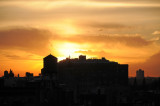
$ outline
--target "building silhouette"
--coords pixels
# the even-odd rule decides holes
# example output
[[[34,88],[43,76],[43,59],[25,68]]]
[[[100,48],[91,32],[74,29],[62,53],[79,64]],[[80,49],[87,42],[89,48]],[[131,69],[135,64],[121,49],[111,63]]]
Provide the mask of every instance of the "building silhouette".
[[[9,78],[10,77],[12,77],[13,79],[14,75],[14,74],[10,68]]]
[[[57,74],[57,58],[54,56],[50,54],[51,55],[46,56],[43,60],[43,69],[41,71],[42,76],[55,76],[53,75]]]
[[[144,79],[144,71],[141,69],[140,69],[136,71],[136,78],[139,79]]]
[[[141,69],[140,69],[136,71],[136,77],[137,83],[138,85],[142,85],[145,81],[144,75],[144,71]]]
[[[14,76],[14,74],[12,70],[10,68],[10,70],[9,74],[7,70],[5,71],[4,72],[4,77],[7,78],[13,78]]]
[[[68,58],[59,62],[58,65],[58,77],[60,82],[65,84],[73,89],[78,87],[80,89],[85,89],[85,90],[93,88],[97,89],[101,88],[100,89],[107,86],[118,85],[127,85],[128,83],[128,65],[126,64],[120,64],[116,62],[112,62],[108,60],[107,61],[104,57],[101,59],[86,59],[86,56],[82,55],[80,55],[79,58],[76,58],[72,59]]]
[[[57,58],[54,56],[50,54],[43,59],[44,63],[44,66],[42,70],[41,71],[42,77],[49,81],[43,81],[48,85],[53,85],[53,83],[57,83],[56,81],[57,79],[59,83],[67,85],[68,88],[73,89],[77,89],[82,90],[83,88],[86,92],[89,89],[97,89],[97,90],[107,86],[120,85],[128,85],[128,64],[120,64],[117,62],[110,61],[102,57],[102,59],[86,59],[86,56],[84,55],[80,55],[79,58],[72,58],[74,59],[67,58],[59,62],[57,62]],[[51,79],[47,79],[47,76],[52,76],[52,78]],[[53,81],[50,80],[54,78],[54,81],[52,80]],[[46,83],[51,83],[49,84]]]
[[[80,63],[81,62],[85,62],[86,60],[86,56],[84,55],[80,55],[79,58]]]
[[[6,78],[10,77],[9,76],[7,69],[5,72],[4,70],[4,77]]]
[[[4,72],[4,77],[0,77],[0,106],[23,106],[21,105],[30,106],[74,106],[159,106],[160,104],[159,100],[160,100],[160,82],[159,78],[144,78],[144,70],[138,70],[137,77],[129,78],[135,84],[131,85],[128,85],[128,64],[120,64],[117,62],[109,61],[103,57],[100,59],[86,59],[86,55],[80,55],[79,58],[75,58],[71,59],[70,57],[57,63],[57,58],[50,54],[43,59],[44,63],[44,66],[42,70],[40,76],[33,76],[33,74],[27,71],[25,77],[14,77],[12,70]],[[139,81],[138,79],[142,79],[142,85],[138,85]],[[145,84],[150,80],[154,82]],[[57,79],[55,81],[54,77],[55,75]]]
[[[33,73],[27,72],[26,73],[26,78],[28,79],[32,79],[33,77]]]

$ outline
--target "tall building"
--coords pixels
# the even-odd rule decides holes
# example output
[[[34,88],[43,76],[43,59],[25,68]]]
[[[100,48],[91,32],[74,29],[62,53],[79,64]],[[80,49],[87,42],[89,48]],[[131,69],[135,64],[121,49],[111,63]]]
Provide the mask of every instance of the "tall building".
[[[136,75],[137,85],[142,85],[145,80],[144,75],[144,71],[141,69],[140,69],[136,71]]]
[[[141,69],[140,69],[136,71],[136,79],[140,80],[138,79],[144,79],[144,71]]]
[[[52,76],[56,74],[57,74],[57,58],[54,56],[50,54],[51,55],[46,56],[43,60],[43,69],[41,71],[42,76]]]

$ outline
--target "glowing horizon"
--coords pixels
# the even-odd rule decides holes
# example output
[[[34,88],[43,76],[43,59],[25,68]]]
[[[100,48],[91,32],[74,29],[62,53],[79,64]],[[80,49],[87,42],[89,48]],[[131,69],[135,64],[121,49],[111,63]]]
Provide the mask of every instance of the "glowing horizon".
[[[32,72],[36,75],[40,74],[43,63],[43,57],[51,53],[56,56],[60,60],[64,59],[69,56],[76,58],[80,55],[87,55],[88,58],[95,57],[99,58],[106,57],[106,59],[119,62],[121,64],[129,64],[129,76],[135,76],[135,71],[141,68],[145,71],[145,76],[160,76],[159,68],[160,48],[160,2],[157,0],[141,0],[143,1],[136,0],[130,1],[124,0],[120,1],[118,0],[114,1],[94,0],[51,0],[47,1],[41,0],[42,1],[33,0],[29,1],[23,0],[24,1],[16,0],[1,0],[0,3],[0,55],[1,59],[0,64],[0,76],[4,75],[2,71],[11,69],[15,70],[16,75],[20,72],[23,76],[26,71]]]

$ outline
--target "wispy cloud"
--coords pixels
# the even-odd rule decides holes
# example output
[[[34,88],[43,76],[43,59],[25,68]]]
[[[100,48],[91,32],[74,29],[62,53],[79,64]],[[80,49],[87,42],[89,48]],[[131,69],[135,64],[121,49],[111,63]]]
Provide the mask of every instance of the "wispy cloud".
[[[133,36],[125,35],[114,35],[110,34],[112,35],[95,36],[93,36],[89,35],[91,36],[86,35],[80,36],[76,36],[69,38],[58,38],[64,40],[71,42],[82,43],[103,43],[107,46],[108,45],[112,46],[110,45],[118,45],[120,44],[131,47],[137,47],[137,48],[150,45],[151,43],[152,45],[152,41],[146,40],[140,36],[135,36],[131,35]]]
[[[155,31],[151,34],[156,35],[160,35],[160,31]]]

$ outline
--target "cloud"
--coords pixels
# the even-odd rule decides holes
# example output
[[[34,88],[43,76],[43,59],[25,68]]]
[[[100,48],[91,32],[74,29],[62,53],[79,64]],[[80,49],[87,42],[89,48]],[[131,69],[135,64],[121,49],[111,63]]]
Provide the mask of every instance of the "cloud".
[[[138,63],[132,64],[130,64],[130,73],[131,75],[135,75],[137,69],[138,70],[140,68],[144,70],[146,76],[151,76],[160,77],[160,65],[159,67],[160,59],[160,52],[157,53],[153,55],[144,62],[142,63],[140,63],[136,64]]]
[[[158,53],[150,57],[142,66],[148,76],[156,76],[160,77],[160,65],[159,67],[160,59],[160,52],[158,52]]]
[[[155,31],[151,34],[156,35],[160,35],[160,31]]]
[[[70,38],[61,38],[62,40],[66,40],[71,42],[80,43],[95,43],[93,44],[104,43],[107,47],[107,45],[112,47],[117,45],[121,45],[119,44],[124,45],[130,47],[138,47],[136,48],[147,46],[152,44],[154,42],[152,41],[146,40],[140,36],[134,36],[118,35],[113,35],[97,36],[89,36],[85,35],[87,36],[77,36]]]
[[[38,60],[40,60],[41,62],[42,57],[34,54],[28,54],[30,53],[21,55],[17,53],[18,54],[14,53],[13,54],[11,53],[6,53],[6,54],[2,51],[1,51],[0,55],[2,58],[3,56],[5,61],[18,60],[23,60],[21,61],[28,60],[35,60],[33,61]]]
[[[160,38],[159,37],[155,37],[150,40],[152,41],[159,41]]]
[[[129,29],[134,27],[123,25],[124,24],[112,23],[106,23],[102,22],[104,23],[100,22],[94,22],[96,21],[92,22],[84,22],[86,23],[82,22],[78,23],[78,25],[80,25],[81,27],[81,25],[86,27],[89,26],[87,27],[97,28],[110,29]]]
[[[0,26],[19,25],[31,25],[37,24],[35,25],[36,27],[38,22],[38,24],[43,24],[43,26],[45,26],[56,23],[60,23],[64,20],[66,19],[74,21],[81,23],[86,22],[94,22],[99,21],[102,23],[106,23],[104,24],[98,24],[97,26],[93,24],[89,26],[98,27],[114,28],[123,29],[128,28],[128,26],[131,26],[145,24],[145,26],[148,24],[158,23],[160,18],[159,12],[160,8],[158,7],[147,7],[149,8],[143,7],[139,7],[133,8],[135,7],[130,6],[126,9],[127,5],[120,7],[112,8],[112,6],[104,6],[103,8],[104,3],[99,3],[99,8],[93,7],[89,5],[90,3],[87,4],[83,3],[78,3],[81,1],[79,1],[75,3],[70,2],[70,6],[68,6],[69,4],[62,1],[52,2],[41,2],[31,3],[27,1],[28,2],[20,2],[14,3],[6,2],[5,4],[3,3],[0,4],[0,12],[1,18],[0,20],[1,24]],[[86,30],[87,28],[82,27]],[[116,23],[114,24],[109,24],[111,23]],[[96,2],[95,5],[97,4]]]
[[[0,49],[6,50],[9,49],[21,50],[33,53],[42,55],[43,53],[48,52],[49,48],[48,50],[48,45],[50,42],[50,38],[51,40],[52,36],[50,32],[46,30],[42,30],[33,28],[12,28],[14,29],[10,29],[0,30]]]
[[[12,59],[17,59],[15,60],[19,59],[17,60],[21,59],[19,55],[6,54],[3,55],[6,57]]]

